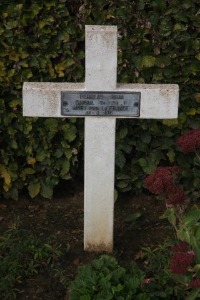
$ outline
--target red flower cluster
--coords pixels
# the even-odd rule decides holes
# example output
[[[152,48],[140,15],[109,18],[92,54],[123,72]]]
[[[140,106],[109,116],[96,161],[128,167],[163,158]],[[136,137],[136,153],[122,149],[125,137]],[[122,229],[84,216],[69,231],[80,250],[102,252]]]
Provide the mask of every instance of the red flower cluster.
[[[200,286],[200,278],[195,278],[197,279],[193,279],[189,284],[190,287],[193,288],[199,288]]]
[[[169,266],[171,272],[176,274],[185,275],[187,267],[188,266],[175,264],[170,264],[170,268]]]
[[[175,166],[171,167],[159,167],[150,175],[146,178],[144,182],[145,186],[149,189],[149,191],[155,194],[165,194],[169,192],[174,190],[175,185],[174,184],[174,179],[176,178],[176,174],[181,172],[179,171],[181,171],[179,167]]]
[[[199,129],[195,129],[187,131],[187,132],[178,138],[177,142],[176,143],[177,147],[180,148],[181,151],[186,154],[187,153],[194,152],[198,149],[200,148],[200,127]]]
[[[149,191],[155,194],[159,194],[166,197],[166,203],[169,205],[175,205],[183,203],[185,199],[185,195],[184,195],[183,191],[174,184],[174,181],[177,175],[177,174],[181,172],[180,168],[176,166],[172,166],[174,167],[159,167],[150,175],[146,178],[144,182],[145,186],[149,189]]]
[[[171,192],[166,199],[167,200],[165,200],[168,205],[175,205],[182,204],[185,200],[185,195],[183,191],[177,187],[175,187],[174,190],[174,192]]]
[[[188,266],[191,264],[192,264],[194,257],[194,253],[190,251],[191,252],[184,253],[186,252],[181,252],[177,253],[171,257],[171,263],[174,264],[179,264],[177,265],[182,264]]]
[[[185,242],[183,242],[178,245],[173,247],[172,249],[175,253],[172,255],[171,260],[170,267],[169,267],[172,273],[178,274],[185,275],[186,272],[188,267],[193,263],[194,259],[194,253],[195,252],[187,250],[189,249],[189,244]]]
[[[176,245],[172,247],[172,251],[175,252],[185,252],[189,250],[189,244],[187,242],[183,241],[180,243],[178,244],[180,245]]]

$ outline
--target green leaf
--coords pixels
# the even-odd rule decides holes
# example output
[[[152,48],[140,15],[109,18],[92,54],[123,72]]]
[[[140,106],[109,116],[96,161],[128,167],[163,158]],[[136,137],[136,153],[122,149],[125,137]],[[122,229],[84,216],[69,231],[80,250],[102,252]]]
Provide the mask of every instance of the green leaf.
[[[186,300],[195,300],[199,298],[198,296],[200,296],[200,288],[199,288],[197,289],[196,289],[191,292],[190,293],[186,298]]]
[[[128,132],[128,131],[127,127],[124,127],[120,129],[119,134],[119,138],[121,139],[125,138]]]
[[[67,131],[64,135],[65,139],[70,142],[73,142],[71,141],[75,140],[76,136],[76,129],[72,127],[70,127],[70,129],[69,127]]]
[[[195,155],[194,162],[195,167],[196,166],[200,166],[200,157],[196,156]]]
[[[62,157],[63,153],[63,151],[62,150],[58,148],[58,150],[57,148],[53,155],[54,157],[58,158]]]
[[[144,56],[143,58],[142,56],[141,65],[142,67],[147,68],[153,67],[155,64],[156,58],[152,56]]]
[[[150,134],[146,132],[145,134],[145,132],[141,135],[141,139],[144,143],[149,144],[151,140],[151,135]]]
[[[173,163],[175,159],[175,153],[173,149],[170,149],[167,154],[168,157],[170,162]]]
[[[22,180],[25,181],[27,176],[27,175],[31,175],[35,173],[35,170],[31,168],[25,168],[21,171],[20,176],[21,178],[22,176]]]
[[[194,249],[195,255],[195,260],[197,264],[200,264],[200,241],[196,239],[196,236],[194,236],[191,234],[189,235],[191,236],[190,243],[191,244],[193,251]]]
[[[184,222],[186,226],[190,226],[193,225],[200,220],[200,208],[198,208],[195,204],[189,211],[189,212],[184,215],[183,216],[183,222]]]
[[[63,163],[62,164],[62,168],[60,174],[62,176],[64,176],[68,174],[70,169],[70,164],[68,160],[64,159]]]
[[[170,126],[174,126],[178,125],[178,119],[164,119],[162,122],[163,124],[170,127]]]
[[[44,160],[46,157],[46,153],[44,151],[40,150],[36,155],[36,160],[40,162],[44,161]]]
[[[200,103],[200,93],[196,93],[194,97],[196,101],[196,102]]]
[[[168,219],[169,223],[173,225],[177,224],[176,223],[176,217],[175,212],[173,208],[168,208],[165,212],[165,213],[158,218],[163,219]]]
[[[32,198],[36,197],[39,193],[41,188],[40,184],[39,182],[33,183],[35,182],[31,182],[30,184],[29,182],[28,188],[29,194],[31,197]]]
[[[125,221],[129,223],[131,222],[132,223],[137,221],[142,215],[140,212],[136,212],[136,213],[131,214],[126,217]]]
[[[18,23],[18,21],[16,20],[14,21],[8,21],[6,25],[7,30],[8,29],[12,29],[17,27]]]
[[[122,189],[126,188],[128,186],[128,182],[124,181],[118,181],[117,184],[118,187]]]
[[[199,272],[200,270],[200,264],[196,264],[194,267],[195,272]]]
[[[174,26],[174,30],[177,31],[181,31],[186,29],[187,28],[183,25],[179,23],[176,23]]]
[[[191,115],[192,116],[196,115],[197,111],[195,108],[191,108],[191,110],[190,108],[188,112],[187,110],[187,115]]]
[[[149,159],[140,158],[139,161],[138,159],[139,164],[142,168],[145,173],[149,174],[153,172],[156,166],[156,162],[154,158],[153,157],[149,157]]]
[[[23,79],[28,79],[34,76],[33,75],[33,74],[31,70],[29,69],[24,70],[22,72],[22,76],[25,78]]]
[[[200,54],[199,52],[196,56],[195,54],[195,58],[200,61]]]
[[[178,236],[179,239],[187,242],[190,244],[191,244],[191,235],[189,231],[183,226],[180,225],[179,227]]]
[[[116,165],[121,168],[123,168],[124,165],[126,161],[124,154],[123,155],[122,151],[118,150],[116,152]]]
[[[53,187],[48,186],[48,185],[43,182],[41,184],[41,195],[45,198],[51,199],[53,194]]]
[[[125,174],[119,173],[117,176],[117,180],[129,180],[132,178],[130,176]]]
[[[140,158],[138,161],[140,166],[143,168],[147,166],[147,160],[143,158]]]
[[[31,5],[31,9],[32,17],[35,17],[39,12],[41,10],[41,6],[36,4],[37,3],[35,3]]]

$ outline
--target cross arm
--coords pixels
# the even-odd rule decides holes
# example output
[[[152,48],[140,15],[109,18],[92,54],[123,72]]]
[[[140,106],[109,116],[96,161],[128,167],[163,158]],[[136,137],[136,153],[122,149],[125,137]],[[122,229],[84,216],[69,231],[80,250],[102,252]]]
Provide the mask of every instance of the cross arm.
[[[139,118],[146,119],[174,119],[178,117],[179,90],[178,85],[174,84],[118,84],[116,91],[125,92],[141,92],[140,114]]]
[[[23,86],[23,116],[32,117],[63,117],[61,114],[61,91],[70,91],[74,90],[79,91],[84,91],[84,83],[52,83],[54,82],[48,83],[26,82]]]
[[[141,92],[140,114],[139,118],[150,119],[170,119],[177,118],[178,114],[179,88],[177,84],[118,84],[116,89],[110,91],[113,92]],[[28,83],[24,83],[23,90],[23,115],[33,117],[63,117],[61,114],[61,91],[85,91],[85,83],[38,83],[30,82]],[[120,117],[124,119],[124,116]]]

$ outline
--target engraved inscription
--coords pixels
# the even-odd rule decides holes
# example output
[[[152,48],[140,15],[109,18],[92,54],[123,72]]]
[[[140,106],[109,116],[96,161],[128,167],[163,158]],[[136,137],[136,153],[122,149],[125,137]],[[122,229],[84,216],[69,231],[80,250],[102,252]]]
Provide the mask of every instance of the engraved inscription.
[[[140,104],[141,92],[84,92],[63,91],[61,94],[61,114],[64,116],[125,116],[138,117],[140,114]]]

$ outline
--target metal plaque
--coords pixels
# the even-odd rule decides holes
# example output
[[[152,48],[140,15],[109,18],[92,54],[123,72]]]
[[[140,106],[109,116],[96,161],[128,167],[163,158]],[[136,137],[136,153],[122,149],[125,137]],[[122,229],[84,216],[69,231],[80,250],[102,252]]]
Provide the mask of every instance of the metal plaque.
[[[61,94],[61,115],[66,116],[114,116],[135,117],[139,117],[140,113],[140,104],[141,92],[90,92],[82,91],[78,92],[68,91],[62,91]]]

